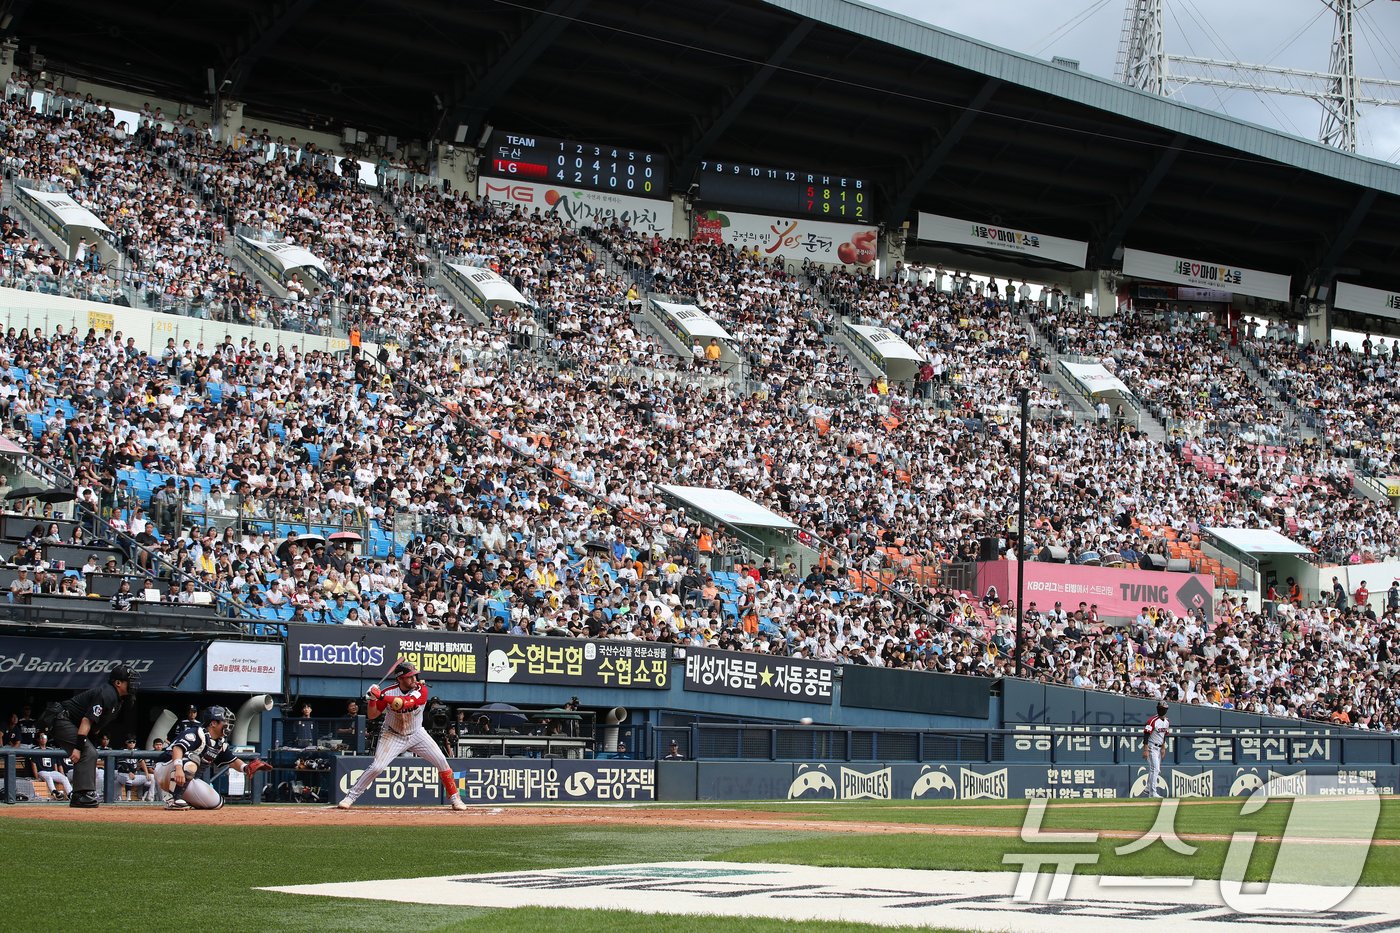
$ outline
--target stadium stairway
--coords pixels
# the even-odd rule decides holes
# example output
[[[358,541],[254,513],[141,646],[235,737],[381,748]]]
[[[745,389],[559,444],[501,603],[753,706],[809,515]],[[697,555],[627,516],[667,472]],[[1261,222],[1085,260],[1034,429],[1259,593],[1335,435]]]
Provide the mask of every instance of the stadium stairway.
[[[1072,416],[1077,421],[1097,419],[1097,415],[1092,401],[1062,375],[1057,364],[1062,356],[1051,341],[1043,336],[1028,315],[1023,313],[1020,320],[1034,344],[1043,354],[1049,364],[1049,372],[1040,373],[1041,382],[1053,390],[1070,407]],[[1164,426],[1147,412],[1142,411],[1140,425],[1152,440],[1160,442],[1165,440],[1167,433]]]
[[[1318,431],[1312,427],[1305,413],[1282,397],[1266,374],[1237,346],[1228,346],[1227,351],[1229,356],[1249,377],[1259,388],[1274,410],[1283,415],[1288,431],[1304,442],[1318,442],[1322,440]]]

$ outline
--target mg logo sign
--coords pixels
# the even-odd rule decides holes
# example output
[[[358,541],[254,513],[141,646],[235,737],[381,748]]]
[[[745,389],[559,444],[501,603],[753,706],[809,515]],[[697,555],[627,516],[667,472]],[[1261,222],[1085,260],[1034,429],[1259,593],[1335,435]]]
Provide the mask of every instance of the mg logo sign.
[[[533,187],[528,185],[512,184],[507,182],[497,183],[487,180],[485,184],[485,192],[487,197],[494,200],[504,200],[519,203],[532,204],[535,200]]]

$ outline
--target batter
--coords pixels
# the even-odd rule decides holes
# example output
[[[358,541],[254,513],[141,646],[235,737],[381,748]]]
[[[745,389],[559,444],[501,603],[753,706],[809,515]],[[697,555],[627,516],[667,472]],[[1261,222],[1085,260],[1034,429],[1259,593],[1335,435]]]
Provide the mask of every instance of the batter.
[[[396,684],[382,691],[376,685],[367,693],[369,721],[385,716],[373,760],[346,795],[336,806],[348,810],[388,765],[402,753],[411,752],[426,760],[437,768],[448,799],[448,806],[454,810],[468,810],[467,806],[460,796],[454,775],[442,751],[423,726],[423,714],[429,698],[427,685],[419,681],[416,669],[406,661],[399,661],[394,671]]]

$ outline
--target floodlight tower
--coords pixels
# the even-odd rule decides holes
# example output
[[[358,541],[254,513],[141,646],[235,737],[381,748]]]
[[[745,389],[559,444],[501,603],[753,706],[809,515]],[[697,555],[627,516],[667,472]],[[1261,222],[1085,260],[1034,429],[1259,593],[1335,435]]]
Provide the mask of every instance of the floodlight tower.
[[[1357,149],[1358,105],[1400,106],[1400,81],[1360,77],[1356,73],[1355,44],[1355,15],[1375,0],[1320,0],[1335,16],[1335,25],[1327,73],[1190,56],[1167,55],[1164,50],[1163,13],[1165,0],[1128,0],[1117,60],[1117,79],[1125,84],[1170,98],[1187,86],[1196,85],[1311,98],[1323,107],[1318,139],[1326,145],[1351,152]]]

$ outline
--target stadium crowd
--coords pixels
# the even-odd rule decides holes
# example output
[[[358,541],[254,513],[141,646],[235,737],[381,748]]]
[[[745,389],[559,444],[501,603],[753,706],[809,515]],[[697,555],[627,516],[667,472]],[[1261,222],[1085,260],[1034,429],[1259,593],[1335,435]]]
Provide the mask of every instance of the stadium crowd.
[[[142,288],[238,311],[232,318],[314,330],[338,321],[400,344],[369,360],[235,340],[141,352],[119,333],[6,332],[0,345],[0,407],[9,437],[72,471],[81,504],[137,543],[138,572],[162,566],[260,619],[663,640],[886,666],[1001,676],[1010,665],[1009,607],[944,585],[939,567],[975,558],[982,538],[1008,539],[1015,512],[1017,424],[1009,402],[1015,386],[1030,383],[1039,410],[1029,481],[1032,544],[1133,560],[1166,549],[1162,528],[1188,536],[1206,525],[1271,526],[1366,561],[1396,553],[1395,516],[1343,493],[1348,466],[1331,451],[1205,431],[1161,444],[1123,424],[1076,420],[1042,376],[1048,363],[1029,320],[1060,349],[1101,359],[1168,417],[1271,426],[1274,409],[1216,335],[1199,322],[1132,315],[1105,322],[1027,300],[1024,290],[940,291],[938,284],[789,266],[719,245],[638,236],[618,226],[579,233],[547,215],[431,189],[370,191],[345,178],[331,153],[247,137],[228,143],[152,120],[133,133],[110,125],[96,101],[43,117],[11,99],[0,113],[10,163],[17,173],[66,190],[109,223]],[[1223,601],[1214,618],[1147,617],[1120,628],[1083,614],[1032,610],[1031,670],[1045,680],[1283,715],[1334,718],[1390,730],[1398,719],[1390,683],[1397,611],[1300,604],[1264,616]],[[824,560],[804,575],[771,560],[733,569],[738,542],[687,519],[657,495],[662,482],[730,488],[792,518]],[[633,318],[647,290],[695,301],[728,328],[749,364],[739,379],[712,379],[702,359],[674,359]],[[235,231],[305,246],[326,263],[326,281],[276,306],[222,246]],[[929,359],[912,387],[864,379],[835,341],[836,309],[897,332]],[[427,253],[493,266],[534,304],[479,323],[435,288]],[[283,542],[277,522],[386,529],[403,547],[364,557],[336,544]],[[3,242],[23,273],[87,279],[110,274],[100,263],[58,260],[6,217]],[[1304,354],[1292,385],[1339,391],[1354,370]],[[1389,385],[1358,381],[1357,404],[1382,407]],[[1346,429],[1374,411],[1327,412]]]

